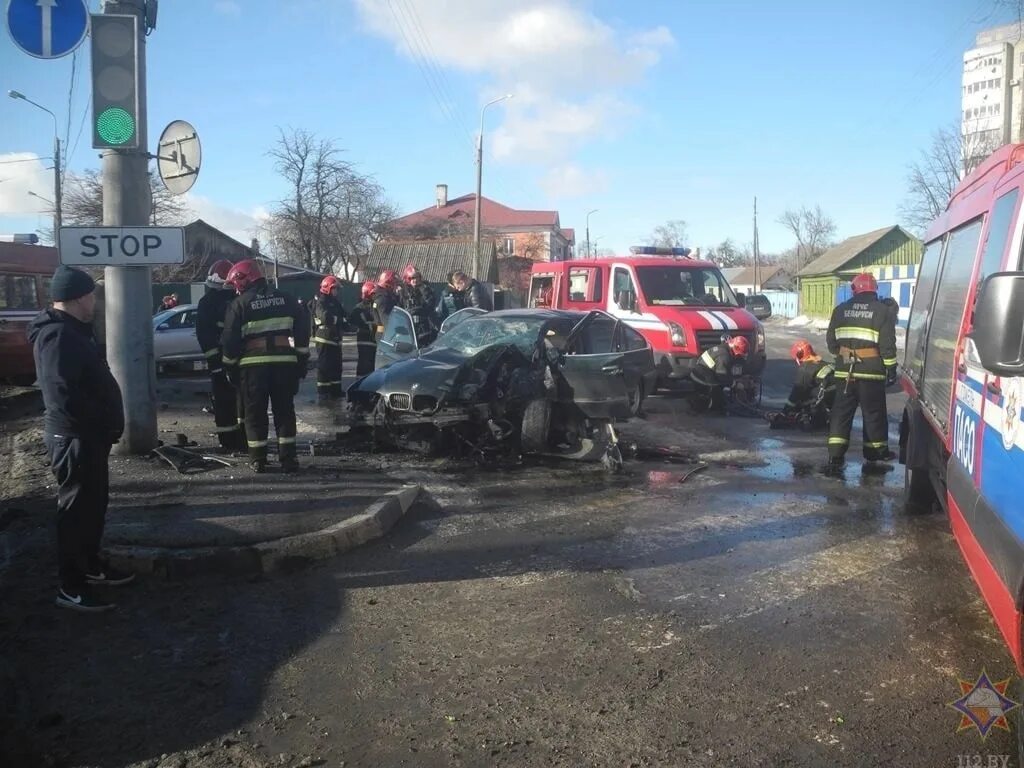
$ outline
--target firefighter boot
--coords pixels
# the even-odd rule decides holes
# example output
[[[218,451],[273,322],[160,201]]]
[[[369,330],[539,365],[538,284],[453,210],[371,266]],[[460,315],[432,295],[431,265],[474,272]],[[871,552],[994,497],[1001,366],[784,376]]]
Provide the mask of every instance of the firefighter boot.
[[[293,473],[298,472],[300,468],[295,444],[293,443],[279,445],[279,459],[283,473]]]

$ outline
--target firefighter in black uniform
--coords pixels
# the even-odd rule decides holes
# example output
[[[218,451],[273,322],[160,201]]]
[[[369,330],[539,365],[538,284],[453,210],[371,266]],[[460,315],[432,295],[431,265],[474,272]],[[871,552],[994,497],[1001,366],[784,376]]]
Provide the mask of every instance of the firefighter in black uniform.
[[[407,311],[413,319],[418,346],[422,348],[428,346],[436,337],[439,324],[435,314],[437,300],[430,285],[424,282],[421,273],[413,264],[408,264],[403,273],[404,283],[400,292],[401,305]]]
[[[376,287],[374,281],[368,280],[363,283],[361,290],[361,301],[357,304],[348,317],[348,324],[355,329],[357,348],[357,362],[356,375],[361,377],[373,372],[375,365],[377,327],[378,323],[373,307],[373,300]]]
[[[232,451],[245,451],[245,446],[239,394],[228,380],[222,364],[221,341],[227,309],[236,297],[235,290],[225,284],[225,280],[233,265],[229,260],[220,260],[211,265],[205,285],[210,289],[200,300],[197,307],[196,332],[197,339],[206,359],[211,381],[214,416],[219,442],[224,449]]]
[[[335,276],[327,276],[322,280],[318,295],[311,303],[310,311],[313,323],[313,341],[317,350],[317,394],[319,400],[329,400],[339,398],[342,393],[342,332],[346,325],[346,312],[338,298],[340,290],[340,282]]]
[[[788,399],[782,411],[771,415],[769,421],[773,429],[782,429],[799,426],[806,429],[821,429],[828,425],[830,412],[834,404],[836,388],[835,386],[834,367],[816,354],[812,346],[808,341],[802,339],[797,341],[791,346],[790,355],[799,368]]]
[[[854,297],[834,308],[826,336],[829,351],[836,356],[835,374],[838,392],[831,416],[828,444],[829,465],[833,470],[842,467],[848,449],[853,420],[858,406],[862,410],[863,432],[863,455],[869,461],[889,461],[895,458],[888,445],[888,424],[886,402],[886,387],[896,382],[897,374],[897,355],[895,331],[896,317],[891,305],[877,297],[877,281],[870,273],[857,275],[852,281]]]
[[[255,260],[244,260],[233,267],[225,281],[240,294],[228,308],[222,340],[223,364],[230,380],[240,388],[244,410],[244,423],[251,468],[257,473],[265,471],[267,459],[268,429],[267,405],[269,400],[273,410],[279,458],[283,470],[290,473],[298,470],[294,400],[301,379],[306,376],[309,356],[309,322],[293,297],[268,285]]]
[[[733,336],[726,341],[705,351],[694,363],[690,376],[695,385],[695,397],[691,399],[691,406],[696,410],[712,410],[724,412],[726,408],[724,389],[732,385],[734,377],[733,367],[742,364],[749,354],[749,343],[745,337]]]

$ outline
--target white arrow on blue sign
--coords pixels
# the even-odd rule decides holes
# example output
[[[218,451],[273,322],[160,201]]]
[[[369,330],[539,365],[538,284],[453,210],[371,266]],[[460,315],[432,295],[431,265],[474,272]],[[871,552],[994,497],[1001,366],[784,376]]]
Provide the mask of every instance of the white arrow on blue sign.
[[[61,57],[74,51],[85,39],[89,24],[89,16],[86,0],[8,0],[6,19],[9,34],[16,45],[31,56],[48,59]]]

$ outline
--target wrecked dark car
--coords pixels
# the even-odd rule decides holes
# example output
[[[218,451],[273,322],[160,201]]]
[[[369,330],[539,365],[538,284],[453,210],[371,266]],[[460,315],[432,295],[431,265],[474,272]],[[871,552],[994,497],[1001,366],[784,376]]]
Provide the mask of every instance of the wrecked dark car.
[[[554,454],[569,458],[620,462],[613,422],[639,414],[644,392],[653,391],[657,373],[651,348],[639,333],[607,313],[533,309],[506,310],[488,313],[470,308],[448,317],[433,345],[417,348],[412,318],[402,309],[392,311],[378,344],[377,371],[356,381],[348,390],[349,424],[353,431],[370,429],[378,441],[420,450],[486,457],[502,452]]]

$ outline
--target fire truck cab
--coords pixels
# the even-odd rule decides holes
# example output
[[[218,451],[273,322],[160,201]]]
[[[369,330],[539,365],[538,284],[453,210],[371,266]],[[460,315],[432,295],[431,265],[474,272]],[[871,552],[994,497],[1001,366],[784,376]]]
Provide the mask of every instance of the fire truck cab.
[[[689,248],[632,247],[630,256],[623,257],[535,263],[532,268],[528,306],[583,310],[600,309],[620,319],[645,337],[653,349],[661,383],[688,378],[694,361],[703,352],[731,336],[741,335],[747,338],[751,350],[743,374],[759,377],[766,363],[765,333],[762,324],[744,309],[744,298],[734,292],[715,264],[693,258]]]

